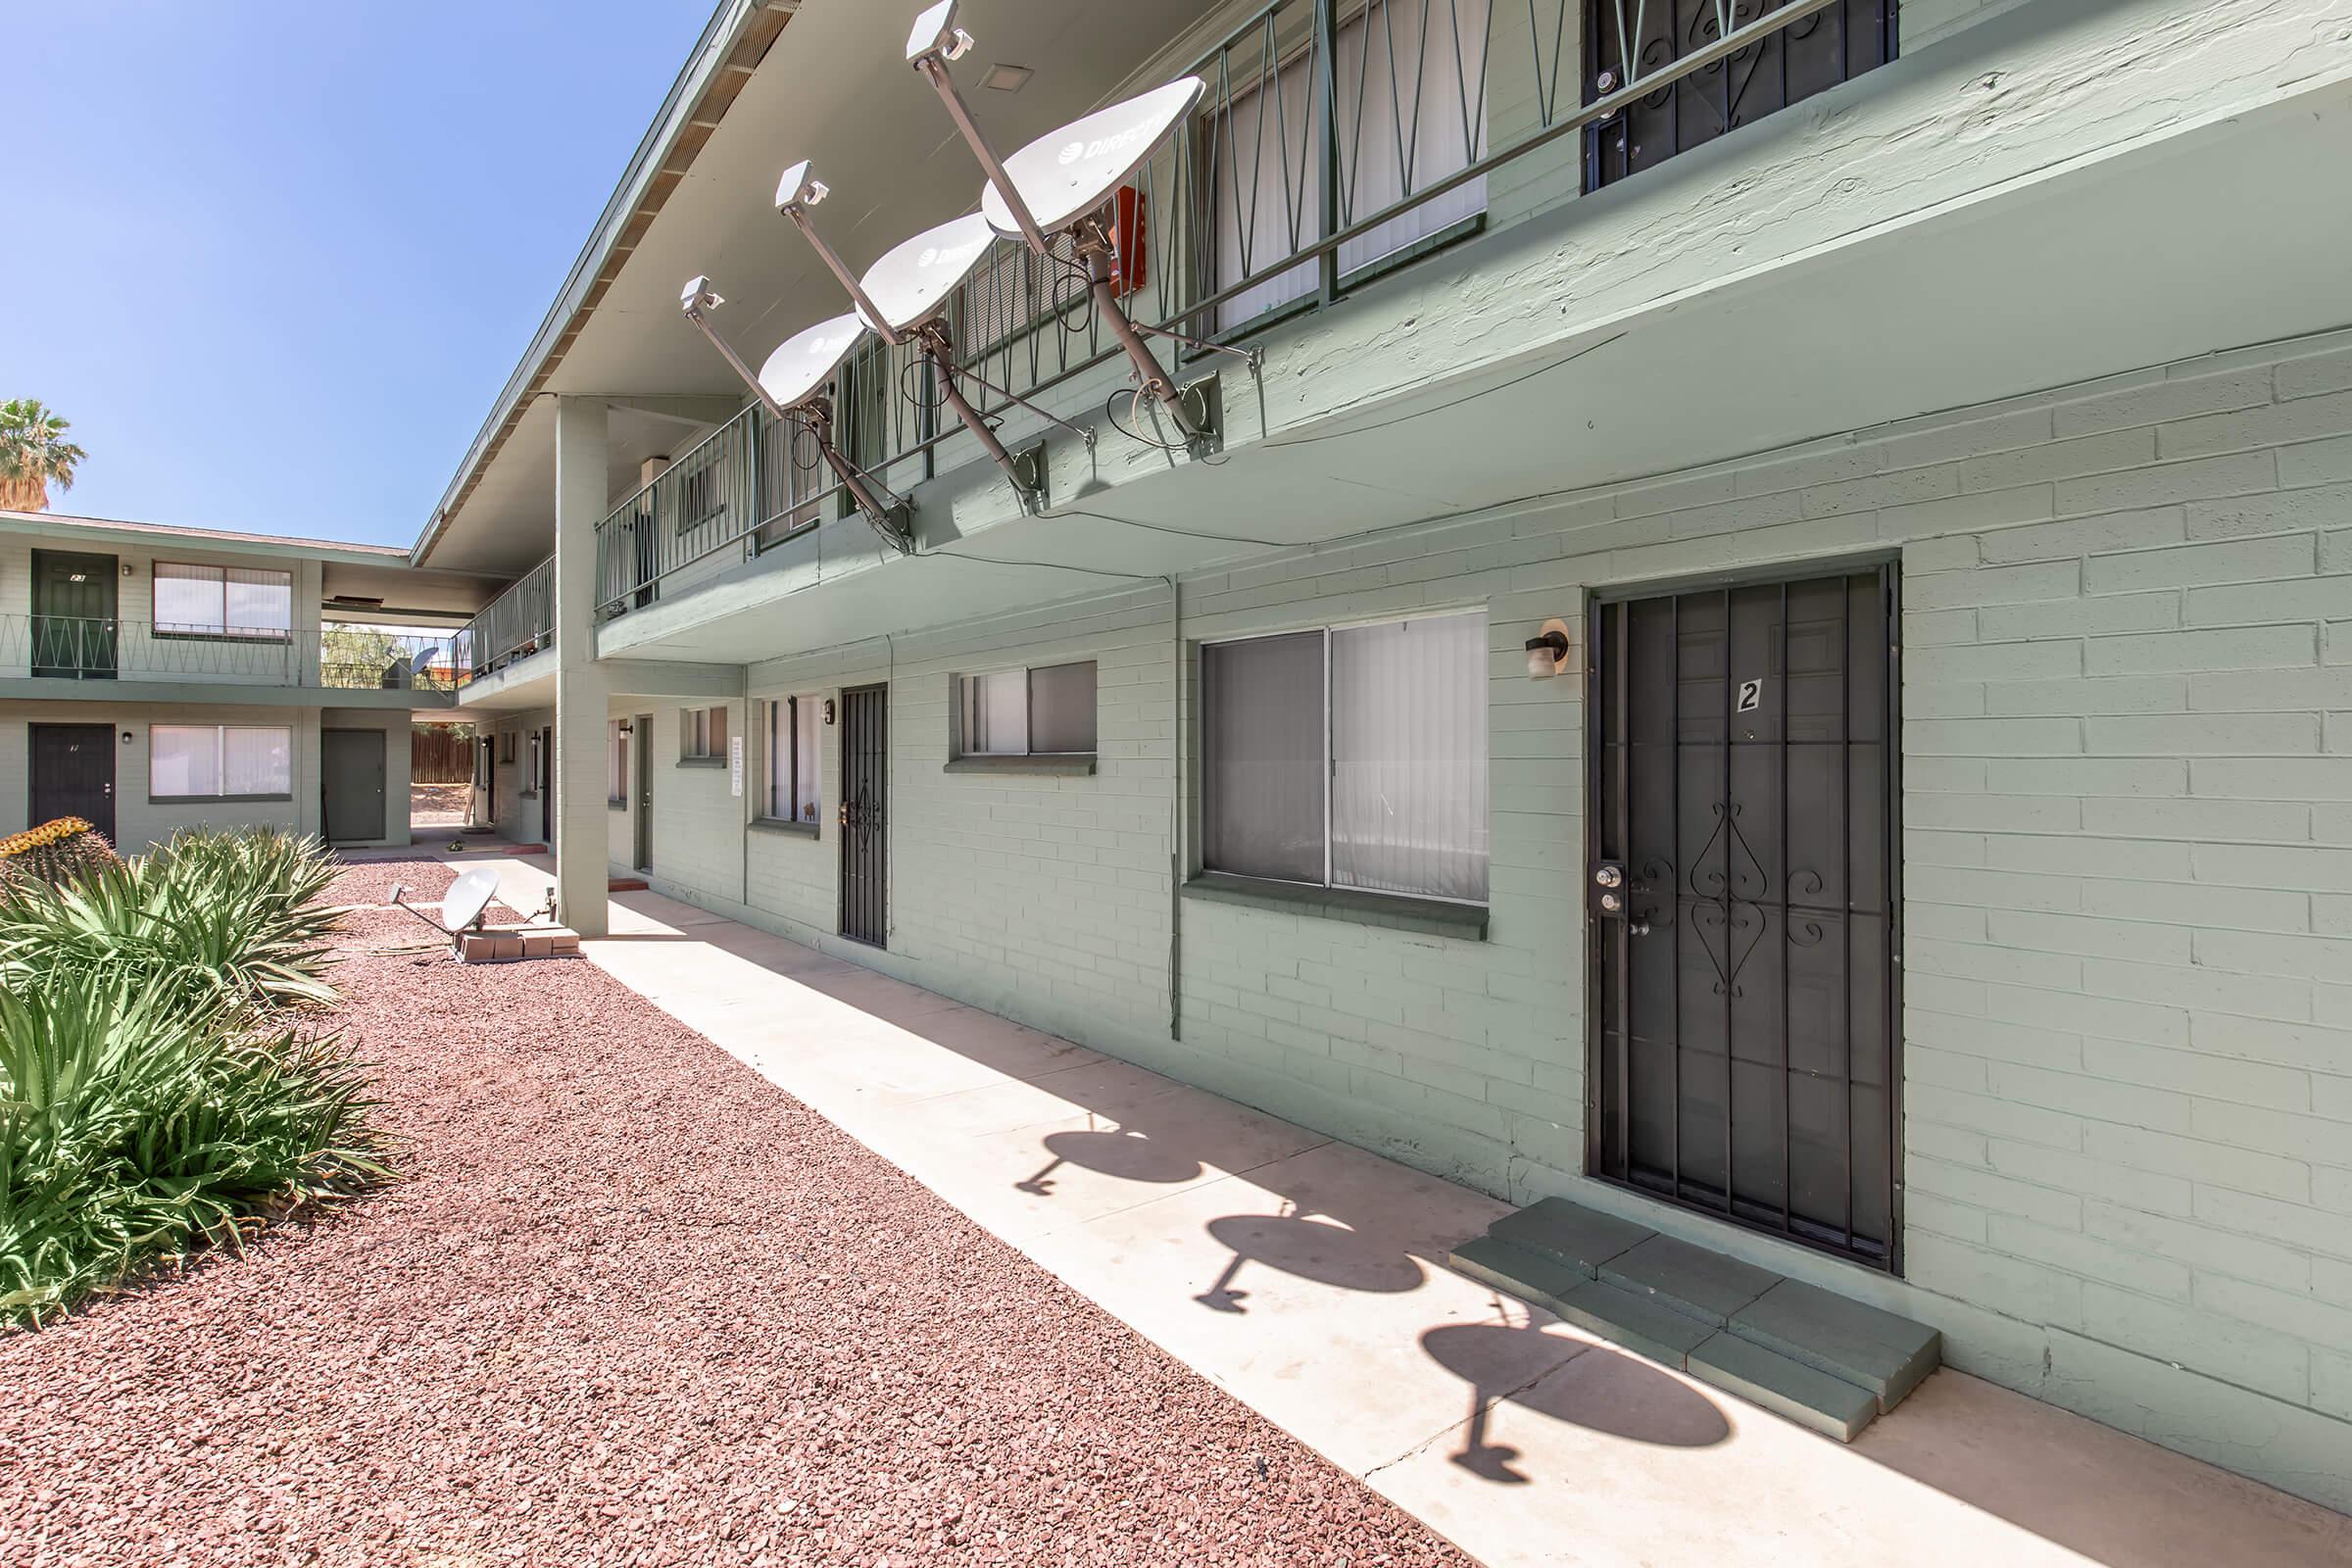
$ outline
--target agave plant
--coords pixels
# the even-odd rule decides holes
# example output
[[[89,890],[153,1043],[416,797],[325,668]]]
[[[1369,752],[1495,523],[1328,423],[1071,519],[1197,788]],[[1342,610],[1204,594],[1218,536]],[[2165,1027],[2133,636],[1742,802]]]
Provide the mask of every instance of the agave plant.
[[[56,888],[21,884],[0,889],[0,982],[22,986],[56,971],[115,973],[172,986],[182,992],[270,1006],[331,1003],[336,995],[321,977],[332,957],[330,936],[348,910],[317,902],[334,877],[334,866],[318,844],[278,831],[183,832],[155,855],[107,867]]]
[[[204,1245],[236,1247],[272,1212],[343,1197],[386,1174],[377,1141],[367,1129],[368,1081],[335,1036],[308,1037],[283,1024],[256,1026],[241,1004],[226,995],[195,996],[170,980],[104,966],[57,971],[39,986],[0,991],[0,1322],[32,1324]]]

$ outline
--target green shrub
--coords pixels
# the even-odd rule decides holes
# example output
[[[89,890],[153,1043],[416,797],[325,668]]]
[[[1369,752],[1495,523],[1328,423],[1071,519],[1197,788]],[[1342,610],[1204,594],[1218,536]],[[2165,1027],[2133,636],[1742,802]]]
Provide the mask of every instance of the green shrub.
[[[315,902],[332,881],[336,867],[318,843],[270,829],[232,832],[181,831],[158,852],[54,888],[25,881],[0,888],[0,984],[29,984],[55,970],[102,971],[271,1005],[331,1003],[335,994],[319,976],[331,960],[330,935],[347,910]]]
[[[344,1195],[385,1174],[375,1140],[366,1129],[367,1081],[334,1037],[306,1038],[288,1025],[255,1021],[224,997],[195,1004],[171,984],[138,985],[122,972],[88,970],[61,974],[37,990],[0,994],[0,1321],[27,1325],[63,1311],[83,1295],[116,1287],[153,1264],[177,1260],[204,1244],[235,1246],[269,1214]]]
[[[160,851],[53,887],[24,877],[0,885],[0,1323],[33,1324],[203,1246],[234,1245],[272,1215],[350,1193],[387,1174],[368,1120],[368,1080],[336,1036],[305,1033],[288,1009],[334,1000],[322,976],[343,909],[318,904],[336,868],[318,843],[271,831],[183,832]]]

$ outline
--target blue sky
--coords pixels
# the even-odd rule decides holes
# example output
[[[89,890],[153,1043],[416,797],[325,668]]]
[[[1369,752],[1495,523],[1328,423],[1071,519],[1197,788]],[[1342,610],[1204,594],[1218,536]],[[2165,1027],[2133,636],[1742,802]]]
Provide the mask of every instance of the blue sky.
[[[72,492],[51,497],[59,513],[410,545],[540,318],[712,7],[712,0],[407,0],[394,6],[299,5],[290,0],[121,0],[67,4],[24,1],[4,8],[14,168],[7,238],[0,240],[0,397],[36,396],[69,419],[89,456]]]

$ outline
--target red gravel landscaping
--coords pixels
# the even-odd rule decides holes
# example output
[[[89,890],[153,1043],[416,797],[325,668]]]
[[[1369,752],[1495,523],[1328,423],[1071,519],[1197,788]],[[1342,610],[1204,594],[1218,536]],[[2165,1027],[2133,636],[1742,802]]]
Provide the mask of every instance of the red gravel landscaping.
[[[1069,1291],[849,1137],[580,958],[474,968],[395,949],[424,933],[397,911],[366,910],[344,940],[341,1021],[382,1072],[383,1124],[404,1141],[405,1180],[349,1209],[40,1331],[0,1337],[0,1564],[22,1565],[932,1563],[1224,1565],[1466,1563],[1449,1545]]]

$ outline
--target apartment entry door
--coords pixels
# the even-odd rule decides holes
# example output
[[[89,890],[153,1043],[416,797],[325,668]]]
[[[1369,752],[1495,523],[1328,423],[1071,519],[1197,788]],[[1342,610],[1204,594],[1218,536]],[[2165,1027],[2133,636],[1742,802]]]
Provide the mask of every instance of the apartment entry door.
[[[1890,566],[1597,602],[1591,613],[1588,901],[1595,1115],[1588,1131],[1588,1165],[1596,1176],[1882,1268],[1898,1269],[1898,906],[1896,577]]]
[[[652,714],[637,714],[632,723],[631,768],[636,794],[633,815],[634,835],[634,868],[649,873],[653,867],[652,789],[653,718]]]
[[[322,729],[321,738],[322,825],[329,844],[380,839],[393,836],[386,819],[387,732],[377,729]]]
[[[888,922],[887,847],[887,688],[878,686],[844,690],[841,709],[840,903],[839,928],[843,936],[878,947],[886,946]]]
[[[30,724],[29,825],[36,826],[59,817],[76,816],[88,821],[112,845],[116,840],[116,738],[112,724]]]
[[[112,679],[117,669],[118,560],[114,557],[36,550],[31,552],[32,622],[31,674],[38,676]]]

